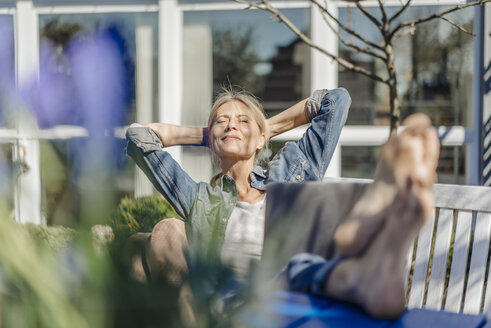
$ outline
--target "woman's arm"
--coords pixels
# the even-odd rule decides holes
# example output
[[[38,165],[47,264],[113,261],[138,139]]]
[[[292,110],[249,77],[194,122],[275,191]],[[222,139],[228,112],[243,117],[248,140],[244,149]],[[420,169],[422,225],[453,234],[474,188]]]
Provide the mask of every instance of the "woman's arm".
[[[193,127],[181,126],[164,123],[152,123],[144,126],[149,127],[155,131],[159,136],[161,140],[164,147],[168,147],[178,145],[198,145],[207,146],[207,128],[201,127]]]
[[[305,107],[307,102],[309,98],[308,98],[301,101],[280,113],[272,117],[267,120],[268,132],[268,139],[287,131],[309,122],[306,115],[305,111]]]

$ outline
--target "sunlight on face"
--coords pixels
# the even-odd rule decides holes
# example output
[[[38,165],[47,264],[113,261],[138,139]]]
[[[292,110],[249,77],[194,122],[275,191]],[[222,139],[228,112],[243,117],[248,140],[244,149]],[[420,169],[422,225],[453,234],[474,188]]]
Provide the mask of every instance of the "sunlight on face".
[[[234,158],[238,160],[243,160],[254,159],[255,153],[263,147],[265,140],[265,134],[261,132],[257,123],[254,119],[252,111],[243,103],[239,101],[231,101],[220,106],[213,121],[210,132],[210,147],[217,155],[221,159],[230,158]]]

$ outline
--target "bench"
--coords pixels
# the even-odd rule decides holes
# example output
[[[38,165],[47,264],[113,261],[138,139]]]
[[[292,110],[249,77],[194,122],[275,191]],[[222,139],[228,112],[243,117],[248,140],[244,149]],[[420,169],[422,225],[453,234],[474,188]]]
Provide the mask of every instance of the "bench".
[[[408,308],[417,308],[440,309],[450,312],[473,314],[478,314],[488,309],[491,301],[491,288],[485,290],[490,275],[489,266],[491,226],[491,188],[478,186],[465,186],[436,184],[434,188],[435,202],[435,212],[433,217],[422,229],[415,243],[415,247],[409,252],[407,270],[408,278]]]
[[[491,187],[447,185],[437,184],[434,186],[435,204],[435,211],[433,216],[421,230],[414,243],[414,247],[409,251],[406,272],[408,284],[407,305],[409,309],[420,308],[458,313],[475,314],[486,312],[491,302],[491,288],[486,289],[487,282],[491,274],[489,267],[491,228]],[[313,183],[308,186],[296,184],[277,184],[268,189],[266,234],[264,254],[267,259],[273,259],[270,270],[274,272],[293,254],[304,251],[316,253],[324,256],[331,251],[328,244],[323,243],[324,237],[333,233],[333,227],[322,221],[323,216],[330,215],[332,211],[338,211],[337,215],[344,215],[350,210],[336,207],[347,197],[359,197],[360,191],[370,180],[339,178],[330,178],[321,183]],[[334,206],[316,205],[308,205],[320,203],[323,199],[331,202]],[[284,205],[278,207],[269,204],[281,201]],[[297,237],[291,240],[292,230]],[[324,233],[319,237],[319,230]]]

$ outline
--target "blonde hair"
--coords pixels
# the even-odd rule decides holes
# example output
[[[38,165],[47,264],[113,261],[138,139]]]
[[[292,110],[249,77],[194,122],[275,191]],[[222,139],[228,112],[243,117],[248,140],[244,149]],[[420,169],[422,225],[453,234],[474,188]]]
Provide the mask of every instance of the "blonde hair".
[[[261,133],[266,134],[266,118],[263,107],[259,100],[252,94],[244,90],[238,90],[231,88],[224,88],[217,94],[211,110],[208,121],[208,131],[210,131],[214,123],[218,110],[223,104],[234,101],[240,101],[251,110],[253,118],[257,124]],[[263,148],[257,151],[255,158],[256,163],[263,159],[261,155],[268,153],[267,146],[269,140],[265,140]]]

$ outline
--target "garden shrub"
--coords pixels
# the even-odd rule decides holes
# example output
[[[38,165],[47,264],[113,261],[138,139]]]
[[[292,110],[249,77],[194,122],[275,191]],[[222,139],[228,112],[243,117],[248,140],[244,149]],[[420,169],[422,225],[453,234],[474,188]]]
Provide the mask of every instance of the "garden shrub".
[[[117,209],[110,222],[116,237],[119,238],[126,238],[135,233],[140,232],[151,232],[156,223],[157,223],[164,218],[180,218],[168,201],[167,201],[159,195],[153,195],[151,196],[141,197],[137,199],[133,199],[126,197],[122,199]]]

